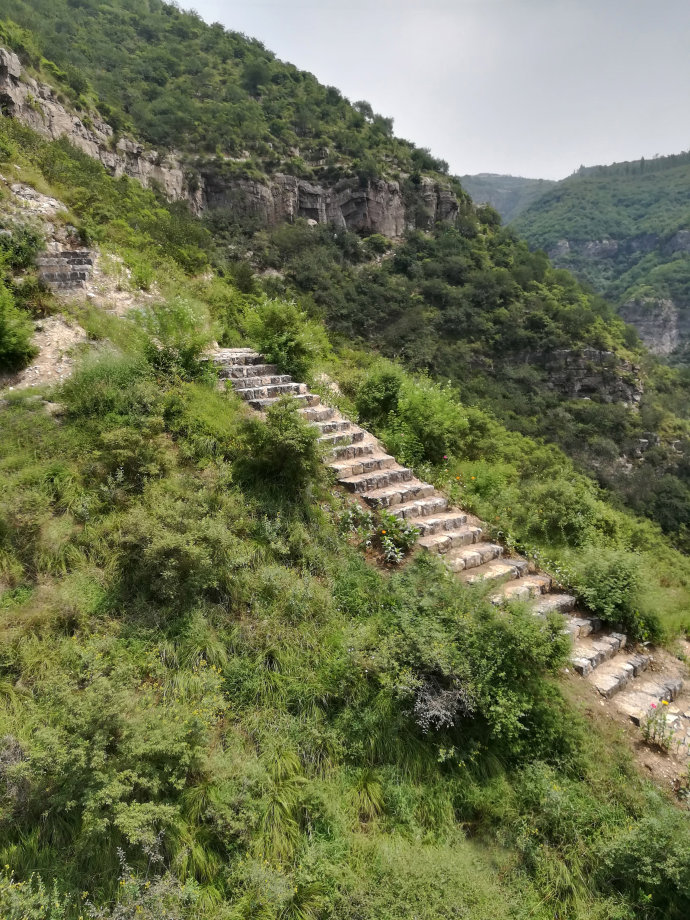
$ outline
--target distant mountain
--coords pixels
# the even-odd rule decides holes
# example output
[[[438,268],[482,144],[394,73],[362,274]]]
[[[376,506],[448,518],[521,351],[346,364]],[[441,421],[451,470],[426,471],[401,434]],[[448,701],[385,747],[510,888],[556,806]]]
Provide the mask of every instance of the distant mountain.
[[[460,176],[462,184],[477,204],[488,203],[497,210],[506,223],[513,220],[554,185],[556,181],[488,173]]]
[[[545,249],[557,265],[570,269],[616,305],[623,318],[636,326],[642,338],[652,351],[687,361],[690,347],[690,152],[676,155],[581,169],[546,192],[515,219],[514,226],[533,246]]]

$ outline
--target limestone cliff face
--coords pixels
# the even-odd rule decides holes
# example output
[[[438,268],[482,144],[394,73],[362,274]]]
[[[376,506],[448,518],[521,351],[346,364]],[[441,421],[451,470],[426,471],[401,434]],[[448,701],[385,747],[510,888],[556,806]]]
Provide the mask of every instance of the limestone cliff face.
[[[356,231],[377,232],[389,237],[399,237],[406,227],[405,208],[398,183],[379,180],[361,183],[356,179],[344,179],[331,188],[289,175],[277,174],[266,183],[242,178],[226,178],[211,169],[202,174],[205,206],[211,209],[224,209],[243,217],[254,217],[267,226],[274,226],[282,222],[303,218],[322,223],[327,222]]]
[[[547,250],[548,255],[556,264],[561,263],[563,267],[571,267],[568,258],[573,256],[577,256],[591,261],[612,259],[620,255],[626,255],[652,252],[659,244],[659,237],[655,234],[641,234],[637,236],[620,240],[609,238],[598,240],[574,240],[562,239]],[[690,246],[690,231],[679,231],[667,245],[682,247],[685,241],[683,234],[688,233],[688,241],[686,245]]]
[[[568,398],[596,399],[608,403],[620,403],[629,407],[638,406],[644,391],[639,366],[631,364],[612,352],[591,347],[586,347],[578,350],[561,349],[548,352],[522,353],[519,358],[520,362],[542,367],[547,373],[549,388]]]
[[[186,200],[196,215],[210,209],[224,208],[243,217],[252,216],[268,227],[303,218],[360,232],[381,234],[391,238],[399,237],[408,226],[428,227],[438,220],[452,220],[458,212],[458,202],[451,189],[427,177],[422,179],[417,194],[419,207],[407,209],[399,183],[385,180],[360,181],[356,178],[343,179],[332,185],[323,185],[280,173],[263,182],[224,175],[222,163],[211,164],[198,171],[183,168],[180,158],[173,153],[163,156],[131,140],[121,139],[115,144],[111,127],[99,119],[86,124],[62,104],[51,87],[36,81],[25,73],[18,56],[0,47],[0,110],[4,116],[16,118],[45,137],[53,140],[64,137],[88,155],[99,160],[113,176],[128,175],[146,187],[156,183],[170,200]]]
[[[201,206],[199,191],[194,193],[189,190],[180,161],[173,156],[161,158],[159,154],[124,138],[114,145],[112,128],[103,121],[94,121],[88,126],[75,114],[68,111],[59,100],[51,87],[34,80],[23,71],[18,56],[0,47],[0,109],[3,115],[16,118],[43,136],[53,140],[64,137],[89,156],[99,160],[110,173],[117,177],[125,174],[139,181],[146,187],[154,183],[159,185],[170,200],[186,199],[197,212]]]
[[[392,238],[400,237],[406,228],[418,226],[423,229],[433,226],[434,222],[453,220],[458,213],[458,202],[451,189],[429,178],[423,178],[416,195],[419,207],[407,208],[399,182],[379,179],[364,181],[354,178],[344,178],[330,186],[279,173],[266,182],[240,178],[228,178],[212,166],[203,171],[201,176],[205,208],[227,210],[239,217],[254,217],[267,226],[274,226],[282,222],[303,218],[321,223],[328,223],[357,232],[376,233]]]
[[[687,310],[680,309],[672,299],[636,299],[626,303],[618,310],[625,321],[635,326],[642,340],[653,353],[664,356],[674,352],[690,339],[690,315]]]
[[[690,229],[679,229],[671,235],[661,235],[649,232],[619,239],[579,240],[561,239],[548,250],[548,254],[557,267],[567,268],[586,279],[607,297],[607,285],[639,263],[649,253],[657,264],[669,264],[687,257],[690,252]],[[663,288],[654,296],[654,282],[650,281],[649,294],[642,298],[634,297],[634,291],[625,292],[618,300],[618,311],[624,320],[635,327],[642,340],[653,353],[664,356],[687,349],[690,338],[690,302],[669,298]]]

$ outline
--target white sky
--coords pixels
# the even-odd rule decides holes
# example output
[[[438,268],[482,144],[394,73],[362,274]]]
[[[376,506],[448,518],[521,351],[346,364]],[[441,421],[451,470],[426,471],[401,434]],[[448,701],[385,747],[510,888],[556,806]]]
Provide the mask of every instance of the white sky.
[[[560,179],[583,164],[590,165],[690,149],[690,0],[296,0],[181,0],[180,6],[194,8],[203,18],[259,39],[279,57],[315,74],[322,83],[336,86],[351,100],[367,99],[378,113],[395,118],[395,132],[449,161],[452,173],[496,172]]]

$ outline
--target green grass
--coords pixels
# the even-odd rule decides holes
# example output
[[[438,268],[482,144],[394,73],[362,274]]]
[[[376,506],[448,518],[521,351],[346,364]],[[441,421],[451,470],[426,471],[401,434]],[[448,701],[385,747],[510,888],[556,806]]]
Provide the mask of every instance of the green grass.
[[[172,217],[143,233],[139,210],[156,204],[150,193],[108,179],[60,145],[48,147],[2,122],[19,158],[53,177],[50,188],[72,202],[76,220],[91,221],[113,252],[125,254],[134,239],[159,294],[144,313],[120,319],[79,303],[69,309],[101,343],[99,352],[84,357],[70,380],[46,395],[63,406],[54,417],[31,394],[15,393],[0,413],[0,866],[0,914],[10,920],[144,917],[195,920],[454,917],[682,920],[688,913],[688,818],[669,797],[640,778],[622,741],[587,721],[559,677],[568,652],[557,618],[542,623],[519,605],[502,612],[451,576],[437,560],[420,558],[397,571],[371,567],[342,527],[342,501],[333,497],[308,428],[283,405],[264,423],[248,419],[244,403],[220,390],[200,351],[219,332],[236,342],[274,332],[287,359],[316,360],[342,386],[342,400],[457,499],[486,515],[509,513],[511,539],[566,559],[592,540],[620,553],[639,552],[656,604],[674,612],[687,598],[687,564],[654,526],[617,509],[555,449],[508,431],[483,411],[463,405],[454,391],[353,350],[329,351],[323,329],[300,309],[257,308],[259,294],[241,294],[229,279],[201,277],[178,251]],[[550,514],[540,521],[536,497]]]

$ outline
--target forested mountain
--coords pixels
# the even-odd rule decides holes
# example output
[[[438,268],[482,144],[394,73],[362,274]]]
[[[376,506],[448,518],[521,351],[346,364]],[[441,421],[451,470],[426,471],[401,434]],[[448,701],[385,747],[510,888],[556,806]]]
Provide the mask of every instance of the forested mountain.
[[[62,88],[54,104],[70,99],[83,109],[76,140],[96,122],[95,101],[121,131],[125,124],[152,142],[173,141],[149,126],[165,99],[165,111],[193,112],[194,130],[173,132],[183,159],[172,161],[180,196],[194,206],[214,240],[214,263],[230,274],[246,259],[259,271],[279,272],[262,284],[270,293],[304,298],[339,334],[362,339],[418,368],[453,379],[470,399],[492,409],[511,428],[561,444],[586,469],[634,509],[651,516],[682,541],[690,510],[686,455],[687,413],[682,376],[662,379],[638,347],[637,340],[602,298],[582,290],[567,273],[555,271],[541,255],[531,253],[490,207],[474,208],[458,180],[441,174],[446,167],[387,132],[363,104],[352,105],[319,85],[315,78],[279,62],[258,43],[203,23],[199,18],[155,1],[133,0],[124,8],[97,2],[30,4],[14,0],[9,4],[20,25],[6,25],[5,32],[43,81],[56,74]],[[152,166],[131,142],[125,148],[116,130],[101,161],[120,150],[133,176]],[[194,131],[203,132],[216,116],[228,135],[214,150],[196,148]],[[262,60],[276,77],[260,89],[248,84],[243,67]],[[322,106],[312,128],[299,127],[297,116],[307,99]],[[300,218],[337,226],[337,238],[293,223]],[[300,143],[299,163],[280,144],[284,130]],[[326,145],[333,156],[321,161],[326,126],[336,132]],[[242,131],[253,122],[263,125],[253,139]],[[642,441],[656,448],[639,456]],[[236,160],[238,136],[245,151]],[[33,114],[30,101],[23,108],[28,118]],[[348,125],[345,141],[336,131]],[[55,51],[58,65],[46,57]],[[47,122],[63,124],[59,115]]]
[[[207,26],[196,14],[184,12],[160,0],[130,0],[124,4],[90,0],[6,0],[1,11],[30,32],[26,37],[12,36],[15,49],[36,67],[44,56],[56,63],[63,87],[75,104],[87,108],[94,103],[116,131],[132,130],[140,140],[159,148],[174,148],[194,157],[218,153],[238,172],[245,170],[326,175],[334,169],[339,177],[351,171],[392,174],[417,169],[447,171],[446,163],[394,136],[392,120],[373,112],[368,102],[348,103],[337,88],[321,85],[314,76],[279,60],[258,41],[226,30],[219,25]]]
[[[502,225],[496,210],[474,204],[445,164],[395,137],[389,121],[275,58],[258,43],[155,0],[2,0],[0,25],[0,916],[9,920],[685,920],[690,910],[686,763],[645,745],[642,730],[611,719],[608,696],[572,673],[573,652],[559,612],[536,617],[532,587],[509,603],[495,604],[491,588],[458,580],[440,555],[415,546],[418,535],[375,494],[373,511],[334,486],[322,459],[375,464],[290,374],[368,428],[407,467],[512,559],[520,551],[534,572],[548,568],[568,604],[587,607],[576,625],[597,663],[606,655],[586,631],[605,626],[616,649],[629,642],[656,642],[655,668],[681,674],[676,650],[690,630],[690,382],[682,371],[659,364],[602,298]],[[266,362],[236,366],[251,401],[283,387],[299,397],[275,400],[264,417],[250,411],[207,358],[221,347],[260,350]],[[657,719],[646,722],[648,742],[671,746]],[[632,658],[621,680],[649,664],[649,648]],[[649,751],[653,783],[633,758]]]
[[[505,223],[511,222],[554,185],[555,180],[535,179],[500,174],[482,173],[473,175],[464,175],[460,177],[461,183],[477,204],[487,203],[497,210]]]
[[[654,352],[686,361],[690,329],[690,153],[581,169],[543,195],[515,220],[515,230],[525,235],[533,246],[544,248],[558,265],[572,270],[616,306],[623,317],[636,326],[643,339]]]

